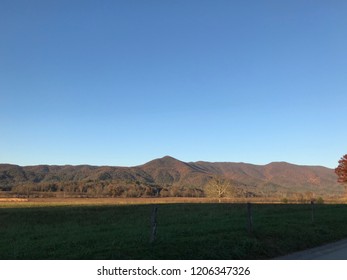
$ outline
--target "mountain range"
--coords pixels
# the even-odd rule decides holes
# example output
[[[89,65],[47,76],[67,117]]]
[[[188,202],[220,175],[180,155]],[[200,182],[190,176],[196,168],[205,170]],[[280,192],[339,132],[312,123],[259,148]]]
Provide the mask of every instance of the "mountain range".
[[[70,182],[113,182],[127,184],[135,184],[150,187],[154,186],[169,189],[175,187],[203,189],[212,178],[217,177],[230,181],[238,189],[258,195],[300,192],[312,192],[322,195],[337,195],[342,193],[343,189],[341,185],[337,183],[337,177],[332,169],[320,166],[308,166],[296,165],[284,162],[274,162],[264,165],[257,165],[245,163],[223,162],[207,162],[203,161],[193,162],[184,162],[169,156],[153,160],[142,165],[131,167],[122,167],[79,165],[75,166],[69,165],[58,166],[51,165],[22,166],[7,164],[0,164],[0,190],[10,190],[15,186],[27,183],[36,184]]]

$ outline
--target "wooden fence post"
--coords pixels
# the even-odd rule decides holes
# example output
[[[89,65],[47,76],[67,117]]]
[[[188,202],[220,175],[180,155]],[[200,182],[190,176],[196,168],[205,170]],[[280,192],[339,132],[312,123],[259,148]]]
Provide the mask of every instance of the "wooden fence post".
[[[313,224],[314,222],[314,202],[315,201],[311,200],[311,220]]]
[[[253,230],[253,225],[252,212],[251,203],[248,202],[247,205],[247,217],[248,217],[247,221],[248,233],[251,234]]]
[[[151,230],[150,243],[152,243],[154,242],[156,238],[157,228],[157,212],[158,208],[157,205],[154,205],[151,216]]]

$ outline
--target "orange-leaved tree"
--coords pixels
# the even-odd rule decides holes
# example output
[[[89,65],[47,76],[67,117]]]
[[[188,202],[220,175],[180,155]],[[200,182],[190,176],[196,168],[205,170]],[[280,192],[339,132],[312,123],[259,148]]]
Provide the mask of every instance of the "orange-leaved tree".
[[[345,190],[347,190],[347,154],[346,154],[339,160],[338,164],[339,163],[338,167],[335,170],[336,175],[337,173],[338,178],[338,182],[344,184]]]

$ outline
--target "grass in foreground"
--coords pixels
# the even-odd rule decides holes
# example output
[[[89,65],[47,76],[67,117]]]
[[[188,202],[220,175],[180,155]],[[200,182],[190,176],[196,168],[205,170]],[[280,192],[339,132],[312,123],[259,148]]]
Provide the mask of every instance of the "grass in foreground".
[[[158,206],[158,217],[157,238],[154,244],[150,244],[150,221],[153,205],[68,205],[36,207],[31,204],[17,204],[8,204],[0,208],[0,259],[268,259],[285,254],[347,237],[347,205],[315,205],[315,223],[311,223],[311,205],[267,205],[263,204],[253,205],[253,214],[254,232],[250,235],[246,232],[247,213],[245,204],[221,204],[163,204]]]

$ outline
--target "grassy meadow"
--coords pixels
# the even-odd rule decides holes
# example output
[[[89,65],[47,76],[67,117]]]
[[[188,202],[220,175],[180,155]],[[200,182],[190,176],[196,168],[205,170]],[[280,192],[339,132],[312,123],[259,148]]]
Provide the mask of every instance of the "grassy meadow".
[[[146,204],[146,200],[115,201],[111,200],[76,200],[54,201],[44,200],[21,202],[0,202],[0,259],[267,259],[315,246],[347,237],[347,205],[315,205],[313,223],[311,215],[311,204],[252,204],[253,222],[253,231],[250,235],[247,230],[247,208],[245,203],[167,203],[158,204],[157,227],[157,237],[154,243],[150,243],[152,204]]]

